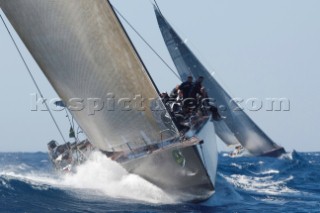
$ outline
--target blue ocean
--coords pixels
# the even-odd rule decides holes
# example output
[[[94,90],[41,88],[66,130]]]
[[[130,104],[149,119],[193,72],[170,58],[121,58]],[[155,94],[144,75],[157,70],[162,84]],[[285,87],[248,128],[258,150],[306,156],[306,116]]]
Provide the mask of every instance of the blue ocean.
[[[220,153],[215,195],[206,202],[198,204],[176,202],[174,199],[152,184],[135,175],[127,173],[122,167],[98,153],[93,154],[88,162],[78,168],[76,173],[64,175],[58,174],[54,171],[46,153],[0,153],[0,212],[96,212],[205,212],[320,212],[320,153],[298,153],[294,152],[277,159],[271,158],[251,158],[247,157],[231,158],[225,153]]]

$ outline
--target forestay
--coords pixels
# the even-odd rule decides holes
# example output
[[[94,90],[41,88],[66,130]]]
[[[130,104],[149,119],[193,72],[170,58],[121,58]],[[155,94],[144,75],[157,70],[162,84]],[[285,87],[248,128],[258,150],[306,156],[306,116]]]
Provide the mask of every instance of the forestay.
[[[104,0],[0,0],[0,6],[24,43],[62,100],[70,107],[71,112],[92,143],[99,148],[106,151],[130,149],[178,137],[178,132],[170,117],[166,117],[166,112],[161,101],[159,101],[158,93],[131,43],[118,20],[108,1]]]

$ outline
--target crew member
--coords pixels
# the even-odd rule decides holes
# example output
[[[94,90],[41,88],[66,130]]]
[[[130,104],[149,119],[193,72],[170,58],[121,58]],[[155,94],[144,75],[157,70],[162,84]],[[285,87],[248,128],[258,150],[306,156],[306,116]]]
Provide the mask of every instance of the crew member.
[[[195,98],[193,99],[197,99],[198,95],[199,96],[202,98],[204,98],[205,97],[204,92],[204,87],[203,89],[202,83],[204,79],[203,75],[202,77],[201,75],[196,81],[194,84],[190,93],[190,97]]]
[[[193,78],[192,76],[188,76],[187,81],[183,82],[179,87],[178,89],[182,92],[183,98],[184,99],[189,98],[190,96],[191,91],[193,86]]]

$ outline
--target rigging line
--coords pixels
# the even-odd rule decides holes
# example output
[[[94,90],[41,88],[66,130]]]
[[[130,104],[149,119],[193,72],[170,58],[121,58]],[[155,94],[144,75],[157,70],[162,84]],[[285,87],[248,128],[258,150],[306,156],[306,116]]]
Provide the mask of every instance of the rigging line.
[[[119,15],[129,26],[140,38],[153,52],[169,69],[181,82],[181,80],[179,76],[169,65],[157,52],[144,38],[133,26],[117,9],[116,7],[112,5],[112,6],[114,9]]]
[[[148,79],[151,83],[156,91],[158,95],[159,96],[160,96],[160,92],[158,88],[150,74],[146,66],[137,50],[137,49],[134,45],[128,34],[128,33],[125,29],[124,25],[123,24],[120,20],[121,16],[120,18],[119,16],[115,10],[115,9],[112,5],[109,0],[105,0],[111,9],[113,13],[114,17],[115,15],[116,20],[119,25],[122,32],[127,39],[137,58],[140,63],[141,63],[143,70],[148,77]]]
[[[70,125],[73,129],[73,126],[70,118],[67,110],[65,106],[66,118],[67,116],[68,120]]]
[[[154,2],[161,15],[162,15],[161,11],[156,0],[154,0]]]
[[[29,74],[36,88],[39,93],[41,98],[42,98],[43,102],[45,105],[54,123],[62,138],[65,143],[66,143],[66,141],[63,135],[61,130],[58,125],[46,101],[46,100],[43,95],[34,77],[31,72],[31,71],[22,54],[15,40],[8,27],[1,14],[0,15],[1,19],[7,31],[11,38],[11,39],[15,46]]]
[[[66,116],[68,119],[70,126],[74,132],[75,134],[75,130],[74,119],[73,117],[70,112],[70,116],[67,109],[67,107],[64,108],[64,109],[66,113]],[[79,140],[78,137],[75,136],[76,142],[80,141]],[[71,115],[72,121],[70,118]],[[69,133],[70,135],[70,132]]]
[[[80,142],[79,137],[78,137],[78,133],[76,134],[76,132],[75,132],[75,122],[74,122],[74,117],[71,115],[72,118],[72,127],[75,134],[75,138],[77,142]],[[70,113],[71,114],[71,113]]]

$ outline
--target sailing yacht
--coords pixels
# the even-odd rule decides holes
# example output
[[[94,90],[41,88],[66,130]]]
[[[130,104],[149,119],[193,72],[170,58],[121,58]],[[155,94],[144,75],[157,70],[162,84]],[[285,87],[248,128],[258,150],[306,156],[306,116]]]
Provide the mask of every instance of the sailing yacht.
[[[190,117],[187,129],[178,129],[169,110],[161,100],[156,86],[122,26],[109,2],[105,0],[52,0],[48,1],[40,0],[0,0],[0,7],[51,84],[92,144],[97,148],[119,163],[130,172],[137,174],[158,186],[165,191],[176,196],[179,200],[200,201],[207,199],[214,193],[217,165],[217,153],[214,127],[209,116],[204,114],[200,115],[196,112]],[[49,147],[55,148],[54,141]]]
[[[219,113],[223,119],[214,121],[214,124],[216,133],[225,144],[229,146],[233,145],[234,147],[242,146],[248,151],[250,155],[257,156],[261,156],[278,157],[285,153],[285,149],[274,142],[269,138],[247,114],[243,111],[231,97],[222,87],[193,53],[164,17],[157,5],[154,5],[154,9],[162,36],[180,77],[182,81],[186,80],[188,76],[193,76],[194,80],[201,76],[205,78],[203,84],[210,99],[211,98],[218,109],[224,109],[219,111]]]

